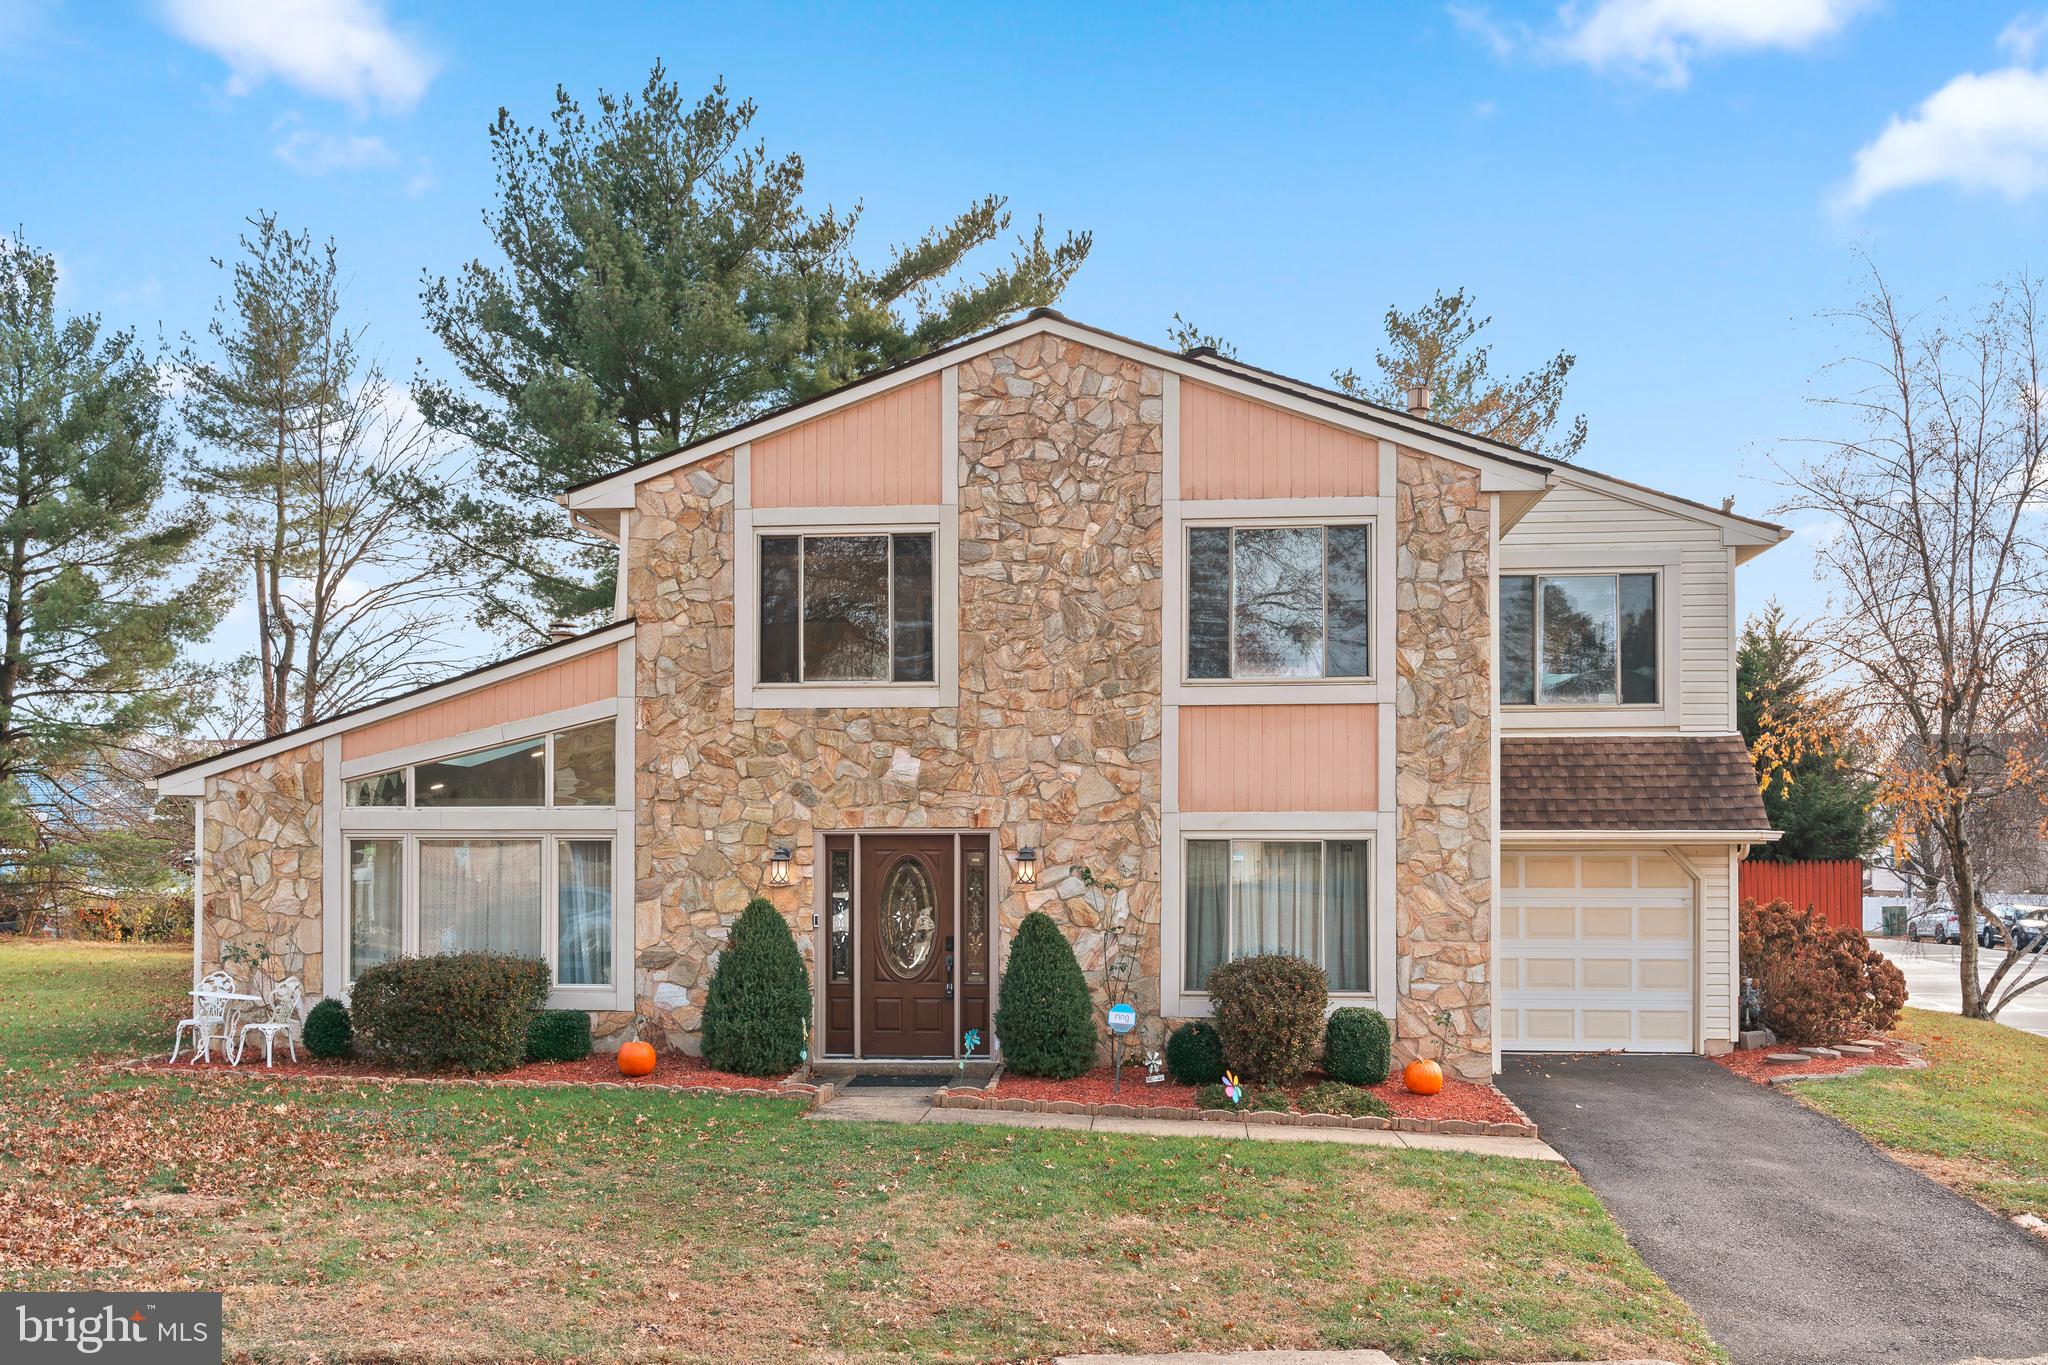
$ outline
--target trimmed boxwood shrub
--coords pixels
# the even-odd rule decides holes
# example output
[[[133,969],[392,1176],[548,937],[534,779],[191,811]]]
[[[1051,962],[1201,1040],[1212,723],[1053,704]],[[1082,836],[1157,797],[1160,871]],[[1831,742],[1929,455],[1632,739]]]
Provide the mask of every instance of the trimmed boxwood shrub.
[[[347,1057],[352,1049],[352,1028],[348,1009],[340,1000],[329,997],[317,1002],[308,1013],[302,1029],[302,1040],[309,1054],[318,1059],[335,1059]]]
[[[1215,1028],[1206,1021],[1196,1020],[1183,1024],[1169,1035],[1165,1051],[1167,1069],[1173,1080],[1184,1085],[1202,1086],[1219,1082],[1224,1070],[1222,1041]]]
[[[1741,970],[1758,988],[1762,1021],[1784,1042],[1806,1045],[1849,1041],[1895,1027],[1906,1000],[1903,972],[1870,947],[1862,929],[1832,926],[1810,910],[1796,910],[1782,899],[1762,905],[1751,899],[1741,906]]]
[[[809,976],[786,921],[767,898],[756,897],[747,904],[732,929],[730,942],[720,954],[706,995],[702,1021],[703,1054],[707,1064],[718,1070],[750,1076],[784,1075],[801,1066],[807,1047],[813,999]]]
[[[540,1010],[529,1020],[525,1059],[530,1062],[571,1062],[584,1059],[592,1052],[592,1037],[589,1014],[581,1010]]]
[[[1323,1071],[1333,1079],[1356,1086],[1378,1085],[1386,1080],[1391,1066],[1391,1033],[1387,1019],[1376,1009],[1361,1007],[1343,1007],[1331,1013],[1325,1029]]]
[[[407,1070],[503,1071],[518,1066],[525,1058],[530,1015],[546,1001],[551,975],[544,961],[495,953],[472,952],[397,959],[370,967],[358,977],[352,995],[351,1017],[355,1036],[369,1059]]]
[[[1327,979],[1323,968],[1298,957],[1267,953],[1235,960],[1211,970],[1208,983],[1215,1024],[1222,1040],[1226,1065],[1245,1080],[1280,1086],[1301,1078],[1312,1066],[1323,1031],[1323,1012],[1327,1002]]]
[[[1083,1074],[1096,1060],[1097,1042],[1089,992],[1070,944],[1054,922],[1041,911],[1025,916],[1012,943],[1000,986],[1000,1001],[994,1022],[1006,1069],[1019,1075],[1066,1079]]]

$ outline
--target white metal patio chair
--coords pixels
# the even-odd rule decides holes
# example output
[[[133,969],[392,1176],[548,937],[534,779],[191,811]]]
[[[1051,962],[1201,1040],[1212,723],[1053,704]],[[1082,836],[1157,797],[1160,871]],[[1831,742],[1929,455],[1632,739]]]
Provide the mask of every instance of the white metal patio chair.
[[[227,1019],[236,984],[228,972],[216,971],[203,978],[192,993],[192,1016],[179,1020],[174,1036],[174,1046],[170,1061],[175,1062],[187,1030],[193,1034],[191,1062],[209,1060],[212,1041],[218,1037],[225,1053],[231,1044],[227,1034]]]
[[[242,1024],[231,1059],[237,1067],[246,1048],[247,1035],[252,1031],[261,1033],[264,1043],[266,1068],[273,1065],[274,1040],[281,1034],[285,1037],[291,1061],[296,1062],[294,1035],[297,1026],[303,995],[302,982],[294,975],[272,987],[267,998],[268,1018],[256,1020]]]

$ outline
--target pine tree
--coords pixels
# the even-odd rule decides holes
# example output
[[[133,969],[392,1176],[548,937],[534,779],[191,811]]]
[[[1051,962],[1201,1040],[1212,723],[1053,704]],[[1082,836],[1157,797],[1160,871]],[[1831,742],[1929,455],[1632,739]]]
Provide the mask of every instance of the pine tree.
[[[1771,827],[1785,832],[1778,842],[1754,846],[1748,856],[1761,861],[1861,859],[1882,839],[1882,824],[1873,811],[1878,783],[1858,775],[1854,750],[1823,737],[1832,727],[1803,727],[1814,737],[1798,743],[1767,746],[1772,757],[1759,763],[1763,802]],[[1737,653],[1738,727],[1753,753],[1761,752],[1758,742],[1768,733],[1796,724],[1802,709],[1815,705],[1821,675],[1811,646],[1786,629],[1782,608],[1774,602],[1745,625]]]
[[[962,283],[955,279],[965,258],[1009,227],[1004,199],[990,195],[869,271],[852,254],[859,211],[808,210],[803,159],[748,142],[756,108],[717,85],[693,106],[657,64],[638,98],[600,93],[591,112],[559,89],[549,129],[524,127],[502,109],[489,135],[501,193],[485,220],[504,263],[470,262],[455,279],[429,278],[422,293],[427,320],[458,368],[463,384],[424,382],[416,394],[423,413],[475,452],[473,485],[418,489],[458,558],[486,581],[483,624],[542,632],[550,621],[609,611],[614,555],[571,530],[551,499],[564,488],[650,458],[747,418],[985,328],[1020,310],[1055,302],[1091,244],[1085,232],[1048,244],[1042,225],[1020,241],[1008,263]]]
[[[208,577],[183,572],[202,525],[197,509],[159,510],[175,448],[166,430],[160,373],[130,332],[104,333],[98,317],[57,315],[55,257],[36,251],[19,234],[0,241],[0,596],[0,847],[5,893],[16,909],[55,910],[66,894],[85,887],[154,890],[177,878],[178,841],[137,796],[158,733],[186,721],[194,693],[176,672],[181,645],[205,638],[217,617],[218,593]]]

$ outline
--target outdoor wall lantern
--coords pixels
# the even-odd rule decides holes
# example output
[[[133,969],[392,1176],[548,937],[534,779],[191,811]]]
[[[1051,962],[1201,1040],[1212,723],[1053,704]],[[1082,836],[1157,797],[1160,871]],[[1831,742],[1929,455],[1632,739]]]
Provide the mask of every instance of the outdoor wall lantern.
[[[769,867],[769,884],[776,887],[787,887],[790,883],[792,860],[792,850],[787,847],[777,847],[772,851]]]
[[[1019,847],[1016,857],[1016,884],[1025,886],[1034,885],[1036,880],[1037,862],[1037,849],[1030,847]]]

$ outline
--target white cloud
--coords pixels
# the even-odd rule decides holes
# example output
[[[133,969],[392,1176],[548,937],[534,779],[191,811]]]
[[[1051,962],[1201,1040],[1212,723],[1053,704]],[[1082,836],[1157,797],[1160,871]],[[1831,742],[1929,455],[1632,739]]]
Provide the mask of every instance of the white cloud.
[[[287,165],[303,174],[319,175],[394,165],[399,159],[398,153],[379,137],[363,135],[337,135],[301,128],[293,132],[274,148],[275,154]]]
[[[1856,209],[1897,190],[1944,183],[1968,190],[1994,192],[2015,201],[2048,188],[2048,72],[2019,65],[1983,73],[1966,73],[1956,76],[1903,117],[1894,115],[1882,132],[1856,152],[1850,180],[1838,197],[1838,207]],[[2031,37],[2023,45],[2031,52]]]
[[[221,57],[230,68],[229,93],[241,95],[274,78],[309,95],[341,101],[361,111],[373,103],[388,110],[409,110],[425,92],[438,68],[438,61],[417,42],[393,29],[376,0],[161,0],[168,23],[182,38]]]
[[[2017,63],[2031,64],[2044,36],[2048,38],[2048,15],[2021,14],[2015,17],[2000,34],[1997,41],[2000,48],[2012,55]]]
[[[1554,25],[1545,30],[1495,20],[1484,9],[1455,4],[1449,10],[1452,19],[1503,58],[1525,49],[1538,56],[1580,62],[1594,69],[1621,69],[1674,89],[1687,85],[1694,63],[1712,56],[1766,50],[1801,51],[1841,30],[1860,13],[1872,8],[1876,0],[1589,0],[1574,0],[1557,8]]]

